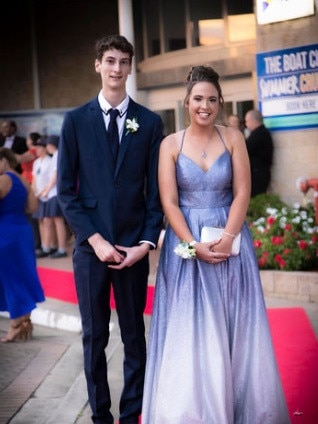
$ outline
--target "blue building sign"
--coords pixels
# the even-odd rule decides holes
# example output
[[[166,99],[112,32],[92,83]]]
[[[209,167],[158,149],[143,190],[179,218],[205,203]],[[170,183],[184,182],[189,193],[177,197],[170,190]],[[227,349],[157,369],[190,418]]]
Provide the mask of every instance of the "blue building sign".
[[[258,102],[259,108],[264,117],[264,123],[269,129],[276,130],[285,130],[305,128],[318,128],[318,44],[267,52],[256,55],[257,69]]]

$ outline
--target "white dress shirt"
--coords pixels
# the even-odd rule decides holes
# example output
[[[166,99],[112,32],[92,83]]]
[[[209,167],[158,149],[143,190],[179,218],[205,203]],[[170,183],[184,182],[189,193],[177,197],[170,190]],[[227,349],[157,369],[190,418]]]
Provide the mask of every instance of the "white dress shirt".
[[[9,136],[5,138],[5,141],[3,147],[10,149],[11,149],[14,141],[15,136]]]
[[[119,135],[119,142],[121,142],[121,137],[122,137],[125,126],[126,116],[127,111],[129,102],[129,96],[127,95],[125,99],[115,108],[119,111],[119,114],[116,119]],[[110,118],[109,111],[109,110],[113,108],[104,97],[101,90],[98,96],[98,100],[101,108],[103,112],[103,116],[106,128],[108,128]]]

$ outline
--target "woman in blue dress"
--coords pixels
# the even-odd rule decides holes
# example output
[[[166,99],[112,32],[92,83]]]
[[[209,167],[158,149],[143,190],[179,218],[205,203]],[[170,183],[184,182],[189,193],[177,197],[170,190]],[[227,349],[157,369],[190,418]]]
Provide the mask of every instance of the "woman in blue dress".
[[[32,332],[32,324],[30,318],[31,311],[36,307],[36,303],[44,301],[44,294],[38,276],[36,268],[35,249],[33,233],[27,215],[35,211],[37,207],[37,200],[32,191],[29,183],[14,170],[17,162],[12,151],[6,148],[0,148],[0,265],[0,310],[10,312],[10,326],[7,334],[0,342],[9,342],[19,339],[25,340],[31,338]]]
[[[251,236],[245,219],[250,197],[250,168],[244,138],[239,130],[216,124],[223,101],[218,75],[211,67],[195,66],[188,75],[185,105],[189,112],[190,124],[186,129],[166,137],[161,144],[159,167],[159,184],[162,203],[168,223],[158,267],[153,314],[150,329],[142,415],[143,424],[286,424],[290,421],[274,353],[257,262]],[[222,235],[205,242],[200,241],[202,227],[222,227]],[[241,237],[239,255],[231,255],[234,239],[240,233]]]

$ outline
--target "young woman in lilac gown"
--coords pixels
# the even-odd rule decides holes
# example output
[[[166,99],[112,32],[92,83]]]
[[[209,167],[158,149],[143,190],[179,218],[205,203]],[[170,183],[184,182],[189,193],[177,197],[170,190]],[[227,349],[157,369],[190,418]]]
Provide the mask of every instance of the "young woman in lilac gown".
[[[251,236],[245,219],[250,197],[250,179],[249,162],[243,135],[239,130],[216,124],[223,100],[218,74],[211,67],[195,66],[188,75],[185,105],[189,112],[190,124],[186,129],[166,137],[161,144],[159,167],[159,184],[163,208],[169,224],[164,239],[157,276],[153,315],[150,330],[142,415],[142,424],[286,424],[290,422],[271,339],[257,261]],[[222,236],[217,241],[199,242],[202,226],[215,226],[224,228]],[[240,253],[236,256],[230,255],[233,239],[240,231],[241,235]],[[196,256],[185,259],[174,252],[180,241],[185,241],[181,249]]]

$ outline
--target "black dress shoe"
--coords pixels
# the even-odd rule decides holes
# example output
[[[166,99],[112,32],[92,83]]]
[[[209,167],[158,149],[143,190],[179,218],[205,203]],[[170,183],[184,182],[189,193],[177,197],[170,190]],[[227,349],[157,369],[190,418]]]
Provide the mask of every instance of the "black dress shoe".
[[[67,256],[67,254],[68,253],[64,252],[57,251],[55,252],[51,254],[50,253],[50,258],[54,259],[58,258],[62,258]]]
[[[43,250],[39,250],[41,251],[36,252],[36,258],[42,258],[46,257],[50,255],[50,251],[47,252]]]

